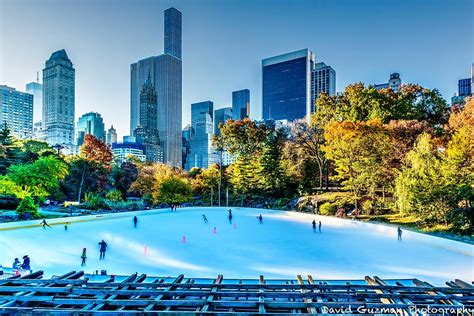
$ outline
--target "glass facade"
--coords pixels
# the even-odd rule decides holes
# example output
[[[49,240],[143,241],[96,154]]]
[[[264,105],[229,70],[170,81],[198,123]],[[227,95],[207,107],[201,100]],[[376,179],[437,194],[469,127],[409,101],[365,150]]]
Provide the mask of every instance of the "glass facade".
[[[310,111],[311,97],[311,76],[314,65],[314,54],[307,49],[298,51],[262,60],[262,107],[262,115],[264,120],[286,120],[291,121],[307,117]]]
[[[458,95],[461,96],[470,96],[472,92],[471,89],[471,78],[466,78],[468,79],[462,79],[458,81]]]
[[[207,168],[211,165],[216,162],[216,156],[212,147],[213,125],[213,102],[209,101],[197,103],[191,105],[191,148],[189,156],[187,158],[187,164],[186,169],[190,170],[192,167]]]
[[[250,92],[247,88],[242,90],[234,91],[232,93],[232,119],[235,120],[241,120],[245,118],[248,118],[250,114]]]
[[[157,110],[157,125],[160,142],[160,146],[163,151],[163,162],[175,167],[182,167],[182,140],[181,136],[182,124],[182,72],[181,49],[181,13],[175,9],[172,8],[165,11],[165,30],[167,24],[171,29],[170,34],[175,34],[171,36],[165,31],[165,54],[151,57],[141,60],[131,65],[130,69],[131,83],[131,105],[130,133],[132,136],[140,121],[140,91],[149,74],[151,75],[151,80],[156,89],[158,109]],[[176,34],[179,30],[179,36]],[[179,41],[175,39],[179,37]]]
[[[330,96],[335,95],[336,87],[336,73],[332,67],[325,64],[325,63],[321,62],[316,64],[313,72],[312,81],[312,87],[311,94],[312,98],[311,105],[311,113],[315,113],[315,103],[320,94],[324,92],[326,94]]]
[[[90,112],[83,115],[78,119],[77,126],[77,145],[80,146],[84,143],[84,136],[87,134],[95,136],[96,138],[105,142],[106,141],[105,128],[103,120],[100,114],[94,112]]]
[[[226,120],[232,119],[232,108],[228,107],[226,108],[222,108],[214,111],[214,134],[218,136],[219,134],[220,136],[220,131],[219,124],[225,124]]]
[[[43,89],[42,84],[41,84],[37,82],[31,82],[26,85],[26,92],[33,95],[33,122],[37,122],[42,120],[43,97],[42,93]]]
[[[0,128],[3,128],[5,123],[10,130],[11,134],[19,138],[25,139],[33,137],[33,95],[18,91],[15,89],[4,85],[0,85]]]

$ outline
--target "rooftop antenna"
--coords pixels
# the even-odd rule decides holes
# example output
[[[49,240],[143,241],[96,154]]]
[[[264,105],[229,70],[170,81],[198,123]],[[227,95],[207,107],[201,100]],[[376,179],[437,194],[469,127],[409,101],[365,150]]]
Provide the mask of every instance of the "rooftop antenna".
[[[39,73],[37,70],[37,83],[39,83]]]

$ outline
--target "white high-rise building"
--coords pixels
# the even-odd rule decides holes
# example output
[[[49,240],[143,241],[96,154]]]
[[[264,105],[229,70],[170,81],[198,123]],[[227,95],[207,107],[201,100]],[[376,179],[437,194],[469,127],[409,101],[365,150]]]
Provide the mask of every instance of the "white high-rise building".
[[[311,105],[312,103],[311,113],[315,113],[315,102],[321,93],[324,93],[330,96],[335,95],[336,91],[336,72],[332,67],[327,65],[323,62],[316,63],[316,64],[312,74],[312,83],[311,92],[312,100]]]
[[[32,137],[33,127],[33,122],[32,118],[33,112],[33,95],[23,92],[18,91],[14,88],[3,85],[0,85],[0,130],[6,125],[13,136],[24,139]]]

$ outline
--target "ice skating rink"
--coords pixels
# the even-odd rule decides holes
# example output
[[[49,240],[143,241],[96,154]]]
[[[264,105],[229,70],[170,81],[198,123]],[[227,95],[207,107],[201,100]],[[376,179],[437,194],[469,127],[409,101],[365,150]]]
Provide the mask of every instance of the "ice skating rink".
[[[403,242],[398,242],[396,228],[299,213],[266,210],[233,208],[233,223],[228,223],[227,208],[183,208],[173,212],[166,210],[130,213],[130,216],[109,219],[101,218],[83,222],[73,222],[65,232],[63,224],[52,224],[70,219],[49,220],[53,228],[32,227],[2,230],[12,224],[0,224],[0,264],[10,267],[15,257],[22,258],[26,253],[30,256],[33,270],[44,270],[47,276],[83,269],[87,272],[107,270],[108,274],[130,274],[136,272],[159,276],[184,274],[195,277],[215,277],[221,273],[227,278],[257,278],[260,274],[268,278],[295,278],[297,274],[305,275],[310,274],[316,279],[353,279],[376,275],[382,278],[418,278],[437,285],[443,285],[445,281],[457,278],[470,282],[474,279],[474,246],[431,236],[404,231]],[[99,260],[99,243],[103,238],[108,244],[105,260]],[[322,221],[322,233],[313,233],[311,221]],[[81,268],[81,250],[86,247],[88,257],[86,267]],[[132,219],[134,214],[138,214],[138,227],[134,228]],[[209,221],[206,225],[202,219],[202,214],[206,215]],[[259,223],[257,217],[261,213],[263,217],[263,224]]]

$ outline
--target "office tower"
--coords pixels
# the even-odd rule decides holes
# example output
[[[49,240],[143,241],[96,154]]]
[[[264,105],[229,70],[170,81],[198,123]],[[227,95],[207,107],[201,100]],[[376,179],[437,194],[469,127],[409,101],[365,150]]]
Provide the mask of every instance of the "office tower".
[[[131,112],[130,133],[132,134],[138,126],[140,119],[140,90],[150,73],[152,83],[156,89],[158,109],[157,116],[157,125],[160,142],[160,146],[163,151],[163,162],[176,167],[181,167],[182,153],[181,135],[182,123],[182,75],[181,48],[181,13],[172,7],[171,9],[165,11],[165,29],[168,28],[168,36],[165,40],[165,46],[166,50],[164,54],[143,59],[131,65],[130,69],[131,79]]]
[[[41,120],[33,123],[33,138],[37,140],[45,141],[46,135],[42,125],[42,121]]]
[[[311,111],[311,77],[315,62],[315,55],[308,49],[305,49],[293,52],[269,58],[262,60],[262,115],[264,120],[286,120],[291,121],[303,118],[309,119],[309,115]]]
[[[227,120],[232,119],[232,108],[228,107],[227,108],[223,108],[215,110],[214,115],[214,135],[219,136],[220,134],[220,130],[219,126],[220,124],[224,125],[225,124]]]
[[[37,81],[35,82],[28,83],[26,86],[26,92],[33,95],[33,122],[36,122],[41,121],[42,117],[43,101],[43,89],[42,84],[39,83],[39,74],[37,74]]]
[[[117,142],[117,133],[112,124],[111,126],[108,130],[106,136],[106,140],[107,144],[113,145],[112,144]]]
[[[164,29],[164,53],[170,55],[179,59],[181,59],[182,39],[182,13],[173,7],[166,10],[165,9]]]
[[[95,112],[90,112],[85,114],[84,114],[78,119],[76,132],[77,130],[77,146],[81,146],[84,142],[84,138],[86,134],[95,136],[98,139],[105,142],[106,140],[105,130],[105,126],[102,118],[100,114]]]
[[[134,142],[129,142],[124,140],[124,142],[118,143],[119,142],[112,143],[112,151],[114,158],[120,162],[124,162],[129,156],[133,156],[137,158],[142,162],[146,162],[146,157],[144,153],[144,145]]]
[[[194,167],[203,168],[207,168],[211,165],[216,162],[216,159],[214,151],[212,147],[213,125],[213,102],[209,101],[197,103],[191,105],[191,126],[192,130],[191,135],[191,151],[188,158],[187,170],[189,170]]]
[[[157,124],[157,96],[155,88],[151,81],[151,76],[149,75],[141,90],[140,97],[140,107],[139,124],[134,133],[138,143],[143,144],[147,161],[152,162],[163,162],[163,154],[160,145]]]
[[[232,119],[235,120],[241,120],[250,116],[250,92],[247,88],[242,90],[234,91],[232,93]]]
[[[321,63],[316,63],[315,68],[312,75],[312,89],[311,96],[312,94],[311,109],[311,113],[315,113],[315,102],[321,93],[324,93],[330,96],[335,95],[336,91],[336,73],[331,66],[327,66],[324,62],[319,62]]]
[[[377,84],[373,85],[374,88],[378,90],[386,89],[391,88],[396,92],[398,92],[399,87],[401,84],[402,82],[399,73],[391,73],[390,76],[389,80],[387,83]]]
[[[474,95],[474,63],[472,63],[471,68],[471,94]]]
[[[2,129],[6,124],[12,135],[22,139],[32,138],[33,133],[33,95],[23,92],[18,91],[14,88],[4,85],[0,85],[0,129]]]
[[[182,168],[185,169],[187,165],[187,158],[191,151],[191,133],[192,129],[190,124],[188,124],[182,131]]]
[[[59,145],[64,146],[65,153],[71,153],[75,151],[74,138],[75,97],[75,70],[72,63],[68,57],[64,49],[54,52],[46,62],[43,72],[43,113],[42,118],[43,128],[46,134],[46,141],[51,145]]]
[[[462,79],[458,81],[458,95],[462,97],[471,96],[472,92],[471,87],[471,78],[465,78],[467,79]]]

